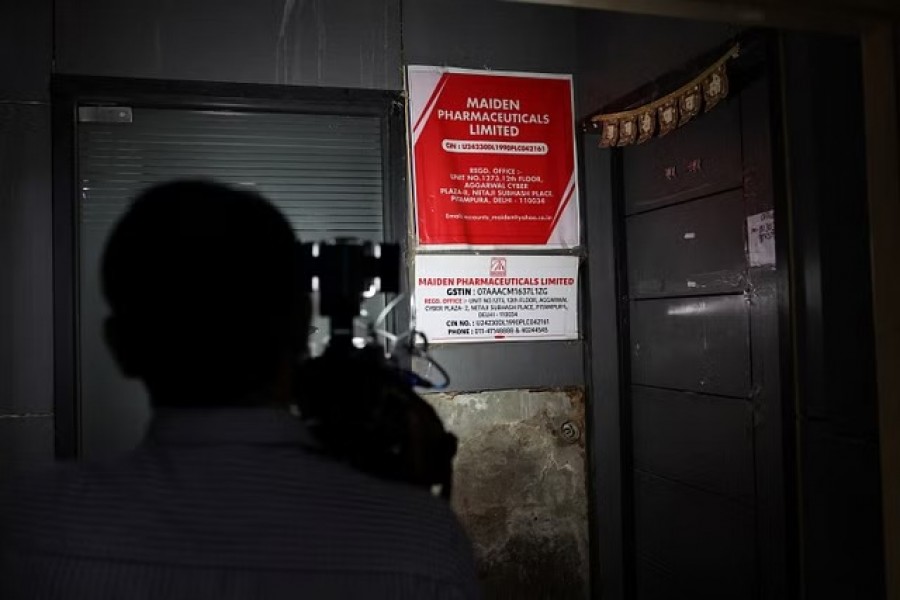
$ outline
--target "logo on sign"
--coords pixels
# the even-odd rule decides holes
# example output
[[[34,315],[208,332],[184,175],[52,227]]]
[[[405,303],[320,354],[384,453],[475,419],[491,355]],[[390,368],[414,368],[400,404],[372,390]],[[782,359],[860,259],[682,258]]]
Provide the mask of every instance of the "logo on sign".
[[[490,276],[495,277],[506,277],[507,273],[507,259],[504,257],[492,257],[490,264]]]

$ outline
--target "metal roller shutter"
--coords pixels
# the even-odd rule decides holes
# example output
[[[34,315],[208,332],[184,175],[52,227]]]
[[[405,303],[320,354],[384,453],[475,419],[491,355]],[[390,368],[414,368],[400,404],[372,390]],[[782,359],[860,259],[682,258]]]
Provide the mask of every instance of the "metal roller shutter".
[[[148,413],[145,391],[139,385],[122,377],[103,343],[102,322],[108,312],[100,291],[98,264],[108,235],[137,193],[154,184],[181,178],[210,179],[258,191],[279,207],[291,222],[298,236],[306,242],[345,236],[381,242],[384,230],[382,124],[379,117],[255,112],[140,108],[128,109],[80,107],[78,133],[78,173],[80,188],[78,246],[78,354],[82,456],[101,457],[132,446],[141,437]],[[328,322],[320,319],[314,323],[318,329],[310,341],[314,354],[322,350]],[[371,313],[379,311],[384,302],[378,295],[364,306]]]

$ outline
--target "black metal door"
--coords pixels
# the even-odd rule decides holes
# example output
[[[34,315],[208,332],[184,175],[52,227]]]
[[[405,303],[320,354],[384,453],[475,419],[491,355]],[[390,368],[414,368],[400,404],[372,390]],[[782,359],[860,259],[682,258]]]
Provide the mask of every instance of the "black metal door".
[[[759,75],[719,107],[666,137],[622,151],[622,207],[628,289],[625,310],[628,319],[630,384],[624,407],[630,424],[633,557],[636,596],[640,599],[709,598],[737,600],[786,597],[784,498],[778,303],[778,267],[774,256],[771,122],[769,108],[769,84]]]

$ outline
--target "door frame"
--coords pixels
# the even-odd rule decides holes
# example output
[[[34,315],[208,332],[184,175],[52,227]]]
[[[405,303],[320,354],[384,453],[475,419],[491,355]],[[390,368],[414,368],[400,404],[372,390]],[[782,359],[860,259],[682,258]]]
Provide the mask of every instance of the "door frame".
[[[406,136],[404,103],[401,92],[376,90],[179,81],[78,76],[54,76],[51,82],[52,105],[53,213],[53,325],[55,452],[57,459],[72,459],[81,456],[81,430],[78,351],[78,206],[78,107],[83,104],[165,109],[224,110],[378,117],[381,121],[382,135],[384,219],[385,237],[400,242],[403,257],[408,254],[409,204],[407,200]],[[402,305],[394,314],[400,324],[409,320],[409,308]],[[401,286],[406,285],[406,278],[401,278]]]

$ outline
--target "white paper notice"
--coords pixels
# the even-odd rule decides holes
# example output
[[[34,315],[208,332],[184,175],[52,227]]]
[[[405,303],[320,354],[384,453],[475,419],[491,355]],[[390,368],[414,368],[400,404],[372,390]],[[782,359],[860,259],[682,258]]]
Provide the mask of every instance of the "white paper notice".
[[[750,266],[755,267],[776,265],[774,210],[752,215],[747,218],[748,236],[748,250]]]
[[[416,326],[434,343],[578,339],[578,258],[573,256],[417,255],[416,259],[415,282]]]

